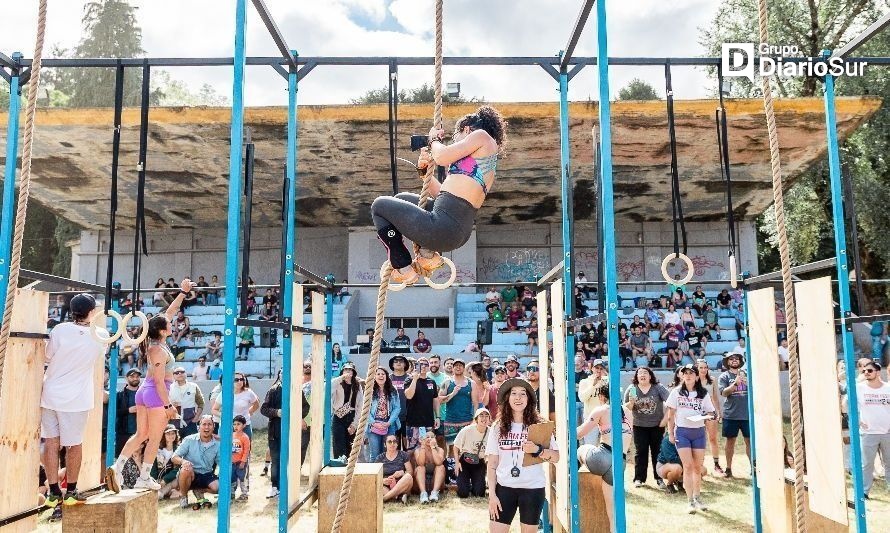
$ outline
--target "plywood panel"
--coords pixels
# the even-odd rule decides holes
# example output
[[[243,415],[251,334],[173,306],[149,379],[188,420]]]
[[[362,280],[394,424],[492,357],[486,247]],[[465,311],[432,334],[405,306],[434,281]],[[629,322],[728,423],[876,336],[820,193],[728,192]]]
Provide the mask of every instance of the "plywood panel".
[[[302,423],[302,386],[303,378],[302,370],[304,355],[303,333],[291,332],[291,348],[289,356],[291,360],[290,385],[290,404],[287,413],[282,415],[288,416],[290,430],[288,443],[289,457],[287,468],[288,500],[288,509],[292,509],[300,499],[301,457]],[[301,284],[293,283],[291,310],[294,324],[303,326],[303,288]],[[295,525],[299,515],[299,511],[288,519],[288,528]]]
[[[536,296],[539,330],[539,354],[544,354],[546,350],[548,334],[548,305],[547,292],[545,288],[541,288],[538,292]],[[552,516],[555,508],[555,491],[553,485],[554,477],[555,479],[553,465],[549,464],[545,464],[545,497],[550,504],[550,513]],[[545,380],[550,374],[550,362],[549,357],[543,356],[539,356],[540,374]],[[542,413],[549,413],[549,395],[542,395],[539,410]]]
[[[307,454],[307,461],[309,465],[309,478],[307,486],[312,487],[318,480],[318,476],[323,467],[324,445],[323,432],[325,420],[325,405],[330,402],[330,398],[325,395],[325,384],[330,377],[326,375],[327,369],[324,337],[313,335],[311,359],[312,363],[311,408],[312,422],[310,444]],[[325,329],[325,299],[323,294],[318,292],[312,292],[312,327],[318,329]]]
[[[41,387],[45,357],[45,343],[43,339],[9,338],[2,382],[0,389],[0,457],[6,458],[0,462],[0,517],[5,517],[34,508],[37,504],[36,490],[17,490],[23,487],[34,487],[39,471],[39,428]],[[12,331],[42,333],[46,330],[45,318],[49,300],[46,292],[19,289],[16,296],[11,323]],[[31,532],[37,530],[37,517],[33,516],[0,528],[3,533]]]
[[[346,533],[377,533],[383,531],[383,484],[383,465],[379,463],[358,463],[355,468],[349,502],[346,514],[341,525],[341,530]],[[319,475],[318,532],[330,532],[336,513],[339,494],[346,471],[346,467],[327,467]],[[410,524],[402,524],[401,531],[413,531],[417,529]]]
[[[77,485],[85,490],[97,487],[102,483],[104,469],[101,459],[102,451],[102,417],[104,390],[103,386],[104,378],[104,357],[96,361],[93,376],[95,388],[94,393],[94,408],[90,411],[87,421],[83,438],[82,458],[81,469]]]
[[[567,457],[568,443],[567,385],[566,368],[565,336],[563,298],[563,280],[558,280],[551,285],[551,306],[553,321],[553,379],[555,387],[554,393],[556,402],[556,437],[558,448],[563,451],[556,465],[556,497],[555,513],[560,523],[567,529],[566,525],[570,524],[569,518],[570,494],[568,480],[569,461],[575,462],[577,459]],[[546,386],[546,377],[542,375],[542,386]]]
[[[750,383],[756,399],[754,416],[757,475],[760,492],[761,512],[763,531],[767,533],[789,532],[788,523],[788,510],[785,504],[784,485],[783,428],[776,335],[774,288],[766,288],[748,292],[749,333],[751,360],[751,369]]]
[[[834,522],[847,525],[848,521],[842,438],[840,405],[837,381],[837,350],[834,330],[831,282],[829,276],[795,284],[795,296],[798,307],[798,329],[799,351],[801,355],[801,378],[803,413],[804,419],[812,423],[804,423],[806,459],[810,510],[820,514]]]

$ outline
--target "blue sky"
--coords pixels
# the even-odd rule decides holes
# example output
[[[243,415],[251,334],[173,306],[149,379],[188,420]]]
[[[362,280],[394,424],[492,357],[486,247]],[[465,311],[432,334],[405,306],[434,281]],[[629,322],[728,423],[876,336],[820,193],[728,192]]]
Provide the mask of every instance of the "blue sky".
[[[291,0],[265,0],[289,43],[303,55],[364,56],[433,55],[433,0],[321,0],[298,2]],[[555,55],[565,44],[581,3],[577,0],[445,0],[444,54],[449,55]],[[704,53],[698,42],[698,28],[708,24],[720,3],[716,0],[609,0],[610,56],[695,56]],[[231,56],[233,46],[234,0],[132,0],[143,31],[143,43],[148,56]],[[461,82],[464,95],[482,97],[489,101],[550,101],[557,98],[555,83],[538,67],[446,67],[444,80]],[[307,104],[343,103],[369,89],[386,86],[386,67],[321,67],[312,72],[301,86],[300,103]],[[47,42],[70,47],[79,40],[83,0],[51,1]],[[37,0],[17,0],[17,24],[7,24],[0,36],[0,51],[8,54],[18,49],[32,56]],[[248,105],[285,105],[285,82],[269,68],[249,68],[245,95]],[[222,95],[231,93],[231,69],[219,68],[170,69],[173,76],[196,88],[210,82]],[[683,68],[674,73],[675,94],[679,99],[707,97],[711,83],[701,69]],[[277,51],[248,1],[248,54],[253,55],[277,55]],[[659,68],[615,68],[611,72],[613,93],[635,76],[647,80],[663,93],[663,70]],[[585,100],[597,93],[595,70],[587,67],[571,84],[570,99]],[[400,86],[413,87],[432,80],[432,67],[402,68]],[[576,55],[595,55],[593,19],[581,38]]]

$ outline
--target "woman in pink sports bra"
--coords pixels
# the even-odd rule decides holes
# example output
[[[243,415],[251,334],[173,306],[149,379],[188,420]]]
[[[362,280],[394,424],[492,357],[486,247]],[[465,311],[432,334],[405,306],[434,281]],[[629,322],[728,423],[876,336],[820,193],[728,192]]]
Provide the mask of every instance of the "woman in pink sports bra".
[[[145,350],[148,363],[147,374],[136,394],[136,416],[137,426],[136,433],[128,439],[115,463],[106,470],[106,486],[115,492],[119,492],[123,483],[122,471],[127,459],[146,441],[139,478],[133,487],[160,490],[160,485],[150,477],[150,471],[158,452],[159,444],[169,420],[178,414],[170,400],[168,391],[173,380],[173,371],[176,361],[166,342],[167,338],[172,334],[172,322],[186,296],[195,285],[187,278],[180,283],[181,291],[163,314],[152,317],[148,323],[147,342],[141,348]]]

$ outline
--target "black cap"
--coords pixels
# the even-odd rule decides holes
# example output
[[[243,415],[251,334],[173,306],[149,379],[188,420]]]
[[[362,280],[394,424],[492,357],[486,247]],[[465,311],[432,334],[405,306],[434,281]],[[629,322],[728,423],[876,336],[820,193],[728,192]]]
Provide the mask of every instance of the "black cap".
[[[70,303],[70,310],[73,315],[86,316],[96,308],[96,300],[91,294],[82,293],[73,297]]]
[[[125,374],[126,376],[130,376],[132,374],[137,374],[141,377],[143,375],[141,371],[137,368],[130,368]]]

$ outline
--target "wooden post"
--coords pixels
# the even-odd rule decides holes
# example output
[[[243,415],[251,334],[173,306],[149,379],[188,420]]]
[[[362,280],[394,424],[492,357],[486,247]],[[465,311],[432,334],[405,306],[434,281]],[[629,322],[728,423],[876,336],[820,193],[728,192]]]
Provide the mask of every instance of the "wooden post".
[[[140,533],[157,531],[158,503],[156,491],[127,489],[119,493],[105,492],[89,498],[86,504],[66,507],[62,524],[62,533]]]
[[[290,404],[288,413],[281,413],[289,418],[289,450],[286,481],[288,490],[288,510],[292,509],[301,498],[300,487],[302,465],[301,458],[302,426],[302,397],[304,350],[303,334],[299,332],[292,332],[291,347]],[[297,325],[303,326],[303,285],[294,282],[292,292],[292,321]],[[288,518],[288,528],[295,526],[299,512]]]
[[[383,465],[379,463],[358,463],[355,468],[348,509],[343,521],[342,530],[346,533],[375,533],[383,531]],[[339,497],[339,493],[346,470],[346,467],[326,467],[321,472],[319,478],[319,502],[317,532],[331,531]],[[413,530],[409,524],[405,524],[405,531]]]
[[[577,421],[569,421],[567,411],[568,386],[566,373],[565,328],[563,302],[563,293],[564,289],[562,280],[557,280],[551,286],[551,315],[553,319],[553,378],[555,391],[556,439],[559,450],[568,450],[568,424],[573,424]],[[572,504],[569,483],[569,468],[575,468],[574,463],[577,459],[573,457],[568,457],[564,451],[556,465],[556,501],[554,513],[563,528],[568,531],[571,527],[569,508]],[[542,375],[542,386],[546,387],[546,381],[547,377]],[[548,413],[542,411],[542,416],[547,418]]]
[[[309,478],[307,486],[311,487],[318,481],[318,477],[323,467],[324,455],[324,427],[331,421],[325,420],[325,403],[330,401],[325,392],[325,384],[328,379],[327,372],[325,348],[325,338],[313,334],[311,359],[312,363],[311,393],[310,406],[312,421],[309,450],[307,452],[307,461],[309,465]],[[323,294],[313,291],[311,295],[312,315],[312,327],[318,329],[325,329],[325,298]]]
[[[43,338],[10,337],[3,371],[5,375],[0,392],[0,452],[0,483],[0,519],[35,508],[37,504],[37,484],[40,461],[40,405],[44,367],[46,343]],[[45,292],[18,288],[11,318],[11,332],[46,334],[46,316],[49,298]],[[29,517],[0,528],[3,533],[31,532],[37,530],[37,515]]]

